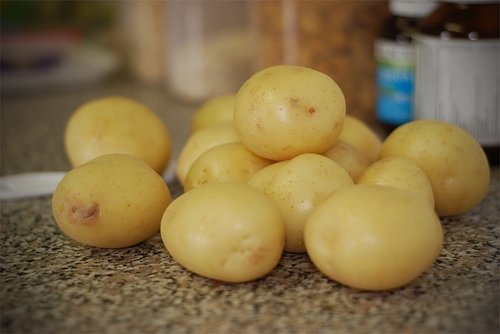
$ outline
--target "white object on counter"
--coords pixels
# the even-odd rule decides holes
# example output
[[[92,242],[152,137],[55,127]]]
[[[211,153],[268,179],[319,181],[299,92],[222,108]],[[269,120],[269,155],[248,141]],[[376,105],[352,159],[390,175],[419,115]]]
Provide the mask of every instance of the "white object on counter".
[[[54,192],[57,186],[67,172],[56,171],[54,172],[38,172],[19,174],[0,177],[0,200],[22,198],[39,196],[50,195]],[[176,177],[175,171],[177,163],[174,160],[162,176],[167,183],[173,182]]]

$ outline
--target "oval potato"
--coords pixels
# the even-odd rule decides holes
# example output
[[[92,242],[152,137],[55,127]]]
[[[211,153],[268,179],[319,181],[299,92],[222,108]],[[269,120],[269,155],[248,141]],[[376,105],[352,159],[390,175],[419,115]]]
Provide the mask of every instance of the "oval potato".
[[[170,134],[166,126],[158,116],[146,106],[131,99],[117,96],[95,99],[80,106],[70,117],[65,127],[64,138],[65,151],[72,166],[75,167],[87,162],[101,155],[116,153],[122,153],[137,156],[145,161],[160,174],[164,171],[169,162],[172,148]]]
[[[124,154],[108,154],[94,159],[69,171],[58,184],[52,197],[52,209],[55,220],[59,228],[72,239],[86,245],[105,248],[118,248],[131,246],[148,239],[159,231],[162,216],[171,199],[168,187],[164,181],[149,165],[139,158]]]
[[[244,83],[237,94],[234,113],[234,125],[240,135],[242,143],[253,152],[268,159],[277,161],[289,159],[303,153],[322,153],[333,145],[342,128],[345,115],[345,100],[342,92],[334,80],[322,73],[309,68],[290,65],[278,65],[263,69],[252,76]]]
[[[332,160],[319,154],[306,153],[289,160],[280,162],[261,169],[249,180],[248,184],[262,191],[276,202],[284,217],[286,230],[285,251],[292,252],[305,252],[304,239],[304,226],[308,216],[327,196],[342,187],[353,184],[352,178],[342,167]]]
[[[432,186],[435,203],[435,209],[439,216],[448,216],[460,214],[469,211],[480,203],[485,197],[487,193],[490,179],[490,170],[487,158],[479,143],[468,133],[464,129],[443,121],[433,120],[417,120],[405,124],[399,127],[390,134],[383,143],[380,153],[380,158],[393,157],[404,157],[418,164],[427,176]]]
[[[351,145],[346,142],[342,140],[337,140],[335,144],[324,153],[322,154],[336,162],[344,168],[350,175],[355,182],[357,179],[370,164],[371,163],[370,159],[361,153]]]
[[[219,123],[228,122],[233,120],[233,116],[236,94],[227,94],[213,97],[204,102],[195,112],[191,120],[191,132],[194,132],[204,127]]]
[[[232,143],[222,144],[209,149],[197,158],[192,165],[186,176],[184,186],[184,191],[186,192],[200,185],[212,182],[242,182],[246,183],[257,171],[271,164],[273,162],[261,157],[250,151],[241,143],[236,142]]]
[[[389,290],[404,286],[414,280],[431,266],[439,255],[442,247],[443,239],[442,228],[439,219],[433,210],[423,198],[409,191],[393,187],[376,185],[353,185],[338,190],[321,203],[311,214],[305,226],[305,241],[308,254],[315,265],[322,273],[333,280],[356,289],[374,291]]]
[[[186,175],[194,162],[201,154],[211,148],[221,144],[235,142],[239,142],[240,138],[235,129],[232,122],[222,122],[205,127],[190,135],[180,152],[176,168],[176,174],[177,178],[182,185],[184,184]]]
[[[374,184],[398,187],[399,188],[408,190],[425,198],[428,203],[434,208],[434,197],[431,184],[425,173],[417,164],[410,160],[402,157],[389,157],[377,161],[368,167],[362,174],[357,181],[358,184]]]
[[[382,141],[378,135],[363,121],[351,115],[346,115],[343,127],[338,139],[343,141],[349,144],[359,151],[362,154],[370,159],[370,163],[376,161],[382,144]]]
[[[209,183],[196,188],[175,199],[165,211],[161,225],[161,236],[166,248],[173,258],[188,270],[205,277],[228,282],[243,282],[257,279],[269,273],[278,263],[282,255],[284,242],[284,222],[279,210],[272,200],[259,191],[252,188],[244,183]]]

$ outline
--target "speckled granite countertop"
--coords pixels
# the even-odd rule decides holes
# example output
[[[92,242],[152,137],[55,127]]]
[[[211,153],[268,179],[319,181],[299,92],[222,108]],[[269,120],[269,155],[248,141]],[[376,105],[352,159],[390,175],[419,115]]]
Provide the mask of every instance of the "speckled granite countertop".
[[[115,250],[91,248],[74,243],[59,232],[52,218],[50,196],[1,201],[1,314],[1,333],[144,333],[155,332],[182,333],[186,332],[201,333],[223,332],[228,333],[332,333],[499,333],[500,190],[499,169],[495,167],[488,197],[479,207],[464,215],[443,220],[445,239],[444,249],[434,266],[411,284],[395,291],[380,293],[358,292],[330,281],[316,270],[306,255],[285,254],[277,268],[262,280],[243,284],[224,284],[191,274],[175,263],[164,248],[159,235],[146,242],[130,248]],[[1,175],[34,171],[65,170],[69,168],[62,147],[62,131],[67,117],[79,104],[96,97],[117,94],[137,99],[153,108],[168,124],[174,136],[174,146],[177,153],[187,136],[188,119],[194,109],[170,98],[160,87],[137,87],[125,82],[114,82],[76,91],[67,90],[59,93],[41,92],[36,96],[2,96],[1,115]],[[178,194],[179,188],[171,184],[172,191]]]

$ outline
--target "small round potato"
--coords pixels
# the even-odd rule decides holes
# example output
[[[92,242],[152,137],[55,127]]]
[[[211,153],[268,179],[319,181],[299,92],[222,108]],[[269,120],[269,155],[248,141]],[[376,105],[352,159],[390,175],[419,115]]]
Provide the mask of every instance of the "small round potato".
[[[414,162],[406,158],[400,157],[389,157],[377,161],[368,167],[359,178],[357,181],[358,184],[374,184],[392,186],[408,190],[418,195],[423,196],[430,205],[434,208],[434,198],[431,184],[423,170]]]
[[[159,117],[147,107],[133,100],[122,97],[109,97],[93,100],[82,105],[72,114],[66,125],[64,136],[64,142],[67,155],[73,168],[104,154],[121,153],[134,155],[145,161],[161,175],[169,161],[172,147],[170,135],[167,128]]]
[[[305,227],[305,240],[307,251],[312,261],[321,272],[333,280],[356,289],[375,291],[395,289],[411,282],[431,266],[440,253],[443,241],[442,228],[439,219],[433,210],[423,198],[403,189],[393,187],[376,185],[353,185],[338,190],[321,203],[310,216]]]
[[[234,123],[244,145],[255,153],[270,160],[279,161],[289,159],[303,153],[322,153],[332,146],[341,131],[345,115],[345,100],[342,92],[338,85],[327,75],[309,68],[289,65],[279,65],[266,68],[256,73],[245,82],[237,94],[234,113]]]
[[[202,276],[226,282],[241,282],[255,280],[269,273],[278,263],[282,255],[284,243],[284,222],[279,210],[272,200],[262,193],[243,183],[209,183],[196,188],[175,199],[165,211],[161,225],[161,236],[167,250],[175,260],[187,269]]]
[[[241,143],[236,142],[232,143],[222,144],[209,149],[197,158],[192,165],[185,179],[184,190],[186,192],[200,185],[212,182],[242,182],[246,183],[257,171],[271,164],[273,162],[261,157],[250,151]]]
[[[179,156],[176,168],[176,175],[180,183],[184,184],[186,175],[194,162],[200,155],[209,149],[218,145],[226,143],[239,142],[240,139],[231,121],[214,124],[203,128],[190,135],[190,136],[182,148]]]
[[[342,140],[337,140],[335,144],[324,153],[322,154],[336,162],[344,168],[350,175],[355,182],[357,179],[370,164],[371,162],[369,158],[362,154],[356,149],[353,146]]]
[[[468,211],[478,205],[486,196],[490,179],[490,171],[487,157],[478,142],[468,133],[460,127],[439,120],[417,120],[405,124],[399,127],[390,134],[383,143],[380,153],[380,158],[399,156],[407,158],[417,163],[427,176],[432,186],[435,203],[435,209],[439,216],[448,216],[460,214]]]
[[[338,139],[343,141],[349,144],[358,150],[362,154],[368,158],[373,163],[377,159],[382,143],[382,141],[378,135],[364,122],[350,115],[346,115],[344,125]]]
[[[234,106],[236,98],[236,94],[229,94],[227,95],[222,95],[211,98],[201,105],[195,112],[191,121],[191,131],[194,132],[204,127],[223,122],[232,121],[233,117]]]
[[[118,248],[131,246],[150,238],[159,231],[162,216],[171,199],[168,187],[162,178],[147,164],[141,159],[125,154],[111,154],[101,156],[75,168],[68,172],[59,183],[52,197],[52,209],[55,220],[60,229],[73,240],[87,245],[105,248]]]
[[[287,161],[282,161],[264,168],[259,171],[249,180],[248,184],[262,191],[276,202],[282,213],[285,220],[286,235],[285,244],[285,251],[292,252],[305,252],[304,237],[304,225],[310,213],[329,195],[342,187],[353,184],[352,178],[342,167],[332,160],[321,155],[310,153],[305,153]]]

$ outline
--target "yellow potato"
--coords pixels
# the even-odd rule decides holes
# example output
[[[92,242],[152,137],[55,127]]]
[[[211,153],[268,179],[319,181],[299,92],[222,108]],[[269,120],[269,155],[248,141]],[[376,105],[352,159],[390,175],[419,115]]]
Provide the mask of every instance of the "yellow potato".
[[[285,250],[289,252],[305,252],[304,239],[304,225],[310,213],[329,195],[342,187],[353,184],[351,177],[340,165],[328,158],[318,154],[306,153],[298,156],[290,160],[271,165],[260,170],[249,180],[248,184],[262,191],[276,202],[284,217],[286,230]]]
[[[168,187],[162,178],[147,164],[141,159],[125,154],[111,154],[101,156],[75,168],[68,172],[59,183],[52,197],[52,209],[55,220],[60,229],[73,240],[87,245],[105,248],[118,248],[131,246],[150,238],[159,231],[162,216],[171,199]]]
[[[432,186],[435,203],[435,209],[439,216],[448,216],[460,214],[468,211],[476,206],[483,200],[487,193],[490,177],[490,170],[486,155],[476,140],[462,128],[442,121],[432,120],[418,120],[400,126],[389,135],[383,143],[380,153],[380,158],[399,156],[407,158],[417,163],[427,176]]]
[[[371,163],[369,158],[362,154],[356,149],[351,145],[347,143],[342,140],[337,140],[335,144],[324,153],[322,154],[336,162],[344,168],[350,175],[355,182],[361,174]]]
[[[289,159],[303,153],[322,153],[333,145],[342,128],[345,115],[345,101],[342,91],[332,79],[324,74],[309,68],[289,65],[278,65],[261,70],[248,79],[239,90],[236,99],[234,114],[234,123],[244,145],[255,153],[268,159],[277,161]]]
[[[236,96],[235,94],[231,94],[227,95],[222,95],[214,97],[208,100],[199,107],[195,112],[192,118],[191,123],[191,131],[194,132],[204,127],[209,126],[214,124],[233,120],[233,115],[234,107]]]
[[[186,176],[184,186],[184,191],[188,191],[200,185],[212,182],[242,182],[246,183],[251,176],[264,167],[269,165],[273,162],[259,156],[247,149],[243,144],[237,142],[218,145],[206,151],[195,160]]]
[[[180,152],[176,168],[176,175],[180,183],[184,184],[186,176],[191,166],[200,155],[209,149],[215,146],[226,143],[237,142],[241,141],[231,121],[220,123],[205,127],[197,131],[190,136],[184,145]]]
[[[176,261],[189,270],[199,275],[218,280],[230,282],[241,282],[255,280],[269,273],[278,263],[282,255],[284,242],[284,224],[279,210],[270,198],[244,183],[210,183],[198,187],[176,198],[164,213],[161,225],[161,236],[167,250]]]
[[[122,97],[108,97],[94,100],[86,103],[79,107],[71,116],[66,125],[64,136],[64,142],[67,155],[73,168],[104,154],[117,153],[123,153],[136,156],[144,160],[156,171],[161,174],[169,162],[172,146],[170,135],[167,128],[160,118],[147,107],[133,100]]]
[[[362,154],[370,159],[370,162],[374,162],[377,158],[382,144],[382,141],[378,135],[364,122],[350,115],[346,115],[344,125],[338,139],[343,141],[349,144],[358,150]]]
[[[400,157],[389,157],[377,161],[368,167],[359,178],[357,181],[358,184],[374,184],[390,186],[408,190],[422,197],[434,208],[434,198],[431,184],[423,170],[414,162],[406,158]]]
[[[422,197],[405,190],[393,187],[376,185],[353,185],[338,190],[321,203],[310,216],[305,227],[305,241],[308,254],[315,265],[323,274],[340,283],[357,289],[377,291],[394,289],[406,285],[415,279],[431,266],[440,253],[443,241],[443,235],[440,221],[434,211]]]

